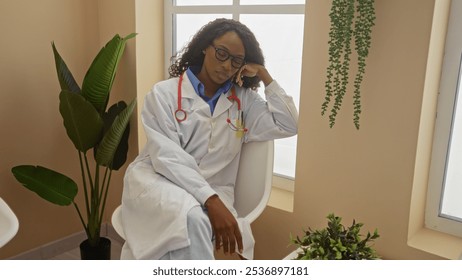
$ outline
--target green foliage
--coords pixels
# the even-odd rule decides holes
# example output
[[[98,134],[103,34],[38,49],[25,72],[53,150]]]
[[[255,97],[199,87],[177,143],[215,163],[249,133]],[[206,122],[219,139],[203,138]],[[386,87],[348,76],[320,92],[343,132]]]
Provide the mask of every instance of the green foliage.
[[[102,48],[93,61],[84,78],[82,90],[80,88],[66,64],[58,52],[53,42],[52,46],[58,78],[61,89],[59,110],[68,136],[78,152],[85,202],[84,215],[74,200],[78,190],[77,185],[71,178],[50,169],[41,166],[21,165],[12,168],[12,172],[16,179],[24,186],[49,202],[59,205],[74,205],[88,238],[89,244],[94,247],[99,243],[101,225],[111,178],[112,170],[117,170],[125,163],[128,150],[129,121],[136,105],[136,98],[128,106],[124,101],[120,101],[106,110],[117,68],[127,41],[137,35],[133,33],[123,38],[116,35]],[[89,149],[93,149],[94,161],[94,170],[91,170],[87,153]]]
[[[30,190],[35,192],[43,198],[55,204],[64,206],[69,205],[72,203],[78,191],[77,184],[71,179],[64,175],[44,167],[27,165],[13,167],[12,171],[16,179],[24,186]]]
[[[330,111],[329,118],[330,128],[334,126],[338,112],[341,108],[344,97],[346,93],[349,80],[351,56],[352,52],[351,43],[354,38],[358,69],[354,82],[354,97],[353,95],[354,113],[353,120],[356,128],[359,129],[359,122],[361,110],[361,85],[365,72],[365,61],[368,55],[371,44],[371,35],[372,27],[375,23],[375,18],[374,0],[333,0],[330,14],[331,24],[329,35],[329,64],[327,68],[327,78],[325,84],[326,93],[325,100],[321,106],[321,115],[324,115],[328,109],[330,103],[334,98],[334,103]]]
[[[351,226],[347,228],[341,224],[342,219],[332,214],[328,214],[328,227],[318,230],[309,229],[304,231],[304,236],[295,238],[291,237],[291,243],[298,247],[298,256],[294,259],[299,260],[360,260],[375,259],[379,258],[375,250],[368,244],[380,237],[376,229],[373,234],[368,232],[364,240],[360,233],[363,223],[356,223],[354,220]]]
[[[63,119],[63,123],[66,129],[67,134],[73,143],[76,149],[84,153],[89,149],[94,147],[99,141],[101,137],[101,131],[103,127],[103,121],[99,113],[94,108],[92,104],[85,99],[82,95],[73,93],[66,90],[64,90],[59,94],[60,102],[59,109]]]
[[[124,38],[121,38],[117,35],[105,45],[93,61],[85,76],[82,85],[82,94],[87,100],[91,102],[101,115],[106,109],[110,91],[116,74],[116,69],[125,48],[125,43],[128,39],[132,38],[137,34],[131,34]]]

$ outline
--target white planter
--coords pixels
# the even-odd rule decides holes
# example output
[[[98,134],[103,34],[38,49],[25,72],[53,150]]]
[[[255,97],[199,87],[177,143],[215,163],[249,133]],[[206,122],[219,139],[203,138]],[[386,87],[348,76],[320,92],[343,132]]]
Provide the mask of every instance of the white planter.
[[[297,257],[298,253],[298,250],[299,249],[295,250],[285,257],[284,256],[283,260],[292,260]]]

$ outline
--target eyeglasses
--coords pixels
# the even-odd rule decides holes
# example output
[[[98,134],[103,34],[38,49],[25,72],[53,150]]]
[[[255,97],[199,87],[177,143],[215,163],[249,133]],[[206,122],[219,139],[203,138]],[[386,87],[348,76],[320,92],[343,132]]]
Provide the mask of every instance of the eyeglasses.
[[[212,45],[212,46],[215,50],[215,55],[216,59],[222,62],[224,62],[228,60],[229,59],[231,59],[231,64],[234,68],[238,69],[243,65],[245,64],[245,60],[242,58],[231,55],[228,51],[224,50],[225,49],[218,48]]]

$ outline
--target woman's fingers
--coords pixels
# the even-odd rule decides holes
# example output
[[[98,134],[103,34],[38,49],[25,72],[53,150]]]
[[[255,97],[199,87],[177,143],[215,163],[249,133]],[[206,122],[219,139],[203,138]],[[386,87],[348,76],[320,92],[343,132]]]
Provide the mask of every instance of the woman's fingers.
[[[243,250],[243,246],[242,237],[239,229],[237,228],[238,229],[234,231],[234,234],[230,234],[216,235],[216,249],[218,250],[222,247],[223,247],[223,251],[226,255],[228,253],[233,254],[237,252],[242,254]],[[236,247],[237,244],[237,249]]]
[[[258,76],[263,82],[265,86],[269,85],[273,80],[273,79],[265,67],[261,65],[252,63],[250,63],[242,66],[239,70],[236,75],[236,81],[241,87],[243,83],[242,78],[245,77],[253,77]]]
[[[228,238],[224,238],[223,241],[224,241],[223,244],[223,250],[226,255],[228,252],[228,246],[229,242]]]
[[[215,235],[215,249],[218,251],[221,247],[223,243],[221,238],[222,237],[216,234]]]
[[[240,253],[244,252],[243,251],[243,242],[241,233],[239,228],[237,228],[235,232],[236,240],[238,247],[239,254]]]
[[[209,217],[215,237],[215,246],[218,251],[222,245],[224,253],[231,253],[231,254],[236,252],[236,242],[238,245],[238,249],[242,251],[242,237],[240,233],[239,227],[235,217],[230,212],[219,198],[218,196],[213,196],[208,199],[206,203]]]

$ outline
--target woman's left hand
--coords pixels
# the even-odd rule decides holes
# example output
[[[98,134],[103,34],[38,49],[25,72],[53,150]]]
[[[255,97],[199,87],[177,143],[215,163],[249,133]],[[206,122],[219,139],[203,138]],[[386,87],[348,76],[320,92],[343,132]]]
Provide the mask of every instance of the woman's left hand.
[[[243,245],[242,236],[236,219],[217,195],[214,195],[207,200],[204,205],[206,206],[214,235],[215,237],[215,247],[218,251],[222,246],[224,254],[233,254],[236,252],[242,253],[243,249]]]

